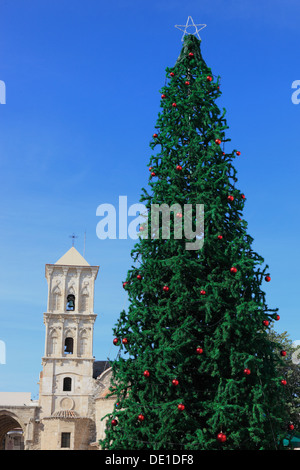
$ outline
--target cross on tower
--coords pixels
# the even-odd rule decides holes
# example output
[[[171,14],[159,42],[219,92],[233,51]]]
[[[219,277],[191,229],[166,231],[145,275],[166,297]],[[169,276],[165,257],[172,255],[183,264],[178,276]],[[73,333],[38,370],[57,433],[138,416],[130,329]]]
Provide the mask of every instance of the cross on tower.
[[[74,244],[75,238],[78,238],[78,236],[75,236],[74,232],[73,235],[69,236],[69,238],[72,238],[72,247],[74,247]]]

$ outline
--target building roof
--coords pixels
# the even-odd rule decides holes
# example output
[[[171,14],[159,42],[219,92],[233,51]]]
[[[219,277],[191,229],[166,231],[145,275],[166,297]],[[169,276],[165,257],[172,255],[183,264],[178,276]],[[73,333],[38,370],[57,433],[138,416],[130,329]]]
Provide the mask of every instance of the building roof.
[[[93,364],[93,378],[95,379],[100,376],[103,372],[111,367],[111,366],[108,360],[106,361],[95,361]]]
[[[31,392],[0,392],[0,407],[7,406],[31,406],[36,403],[31,401]]]
[[[77,418],[79,417],[78,413],[73,410],[62,410],[55,412],[52,416],[51,414],[51,418]]]
[[[72,246],[55,264],[56,265],[71,266],[90,266],[89,264],[83,257],[76,249],[76,248]]]

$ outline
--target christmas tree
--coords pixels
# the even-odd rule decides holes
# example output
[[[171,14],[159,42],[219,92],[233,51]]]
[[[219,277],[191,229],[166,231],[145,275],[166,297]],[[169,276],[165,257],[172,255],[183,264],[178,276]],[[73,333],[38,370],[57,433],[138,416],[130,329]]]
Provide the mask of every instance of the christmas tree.
[[[215,77],[203,59],[198,38],[190,34],[184,36],[182,51],[174,67],[166,69],[166,82],[161,91],[161,108],[150,145],[153,152],[149,164],[149,188],[142,190],[141,200],[149,211],[147,222],[141,226],[141,235],[132,252],[133,262],[123,286],[129,297],[129,311],[122,311],[114,330],[114,344],[119,350],[116,360],[112,361],[113,379],[110,392],[116,397],[115,410],[108,417],[105,439],[99,443],[103,449],[201,450],[218,449],[279,449],[281,436],[286,432],[288,420],[285,404],[286,379],[276,373],[278,362],[285,359],[280,353],[280,345],[269,340],[268,329],[279,317],[276,309],[268,309],[263,284],[271,279],[263,258],[252,250],[253,239],[247,232],[247,224],[243,217],[245,195],[236,187],[237,179],[233,161],[242,154],[239,150],[225,151],[227,125],[225,115],[215,103],[221,94],[219,77]],[[172,209],[169,227],[157,227],[157,216],[150,208],[164,205]],[[180,237],[179,229],[189,224],[195,239]],[[204,231],[196,231],[201,218],[198,205],[203,203],[205,212]]]

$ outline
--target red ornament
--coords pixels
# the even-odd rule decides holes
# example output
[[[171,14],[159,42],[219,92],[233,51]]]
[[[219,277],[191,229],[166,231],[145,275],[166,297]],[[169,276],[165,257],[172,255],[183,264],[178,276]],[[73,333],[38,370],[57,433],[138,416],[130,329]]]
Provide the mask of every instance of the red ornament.
[[[200,293],[201,295],[205,295],[206,293],[206,291],[205,290],[201,290]]]
[[[222,235],[218,235],[217,239],[218,238],[220,240],[224,239],[223,238],[223,236]]]
[[[286,384],[287,386],[287,382],[284,378],[282,381],[281,379],[281,384],[285,386]]]
[[[117,426],[118,422],[116,419],[112,419],[111,424],[113,426]]]
[[[226,442],[226,438],[227,439],[225,434],[221,432],[221,434],[220,432],[217,436],[217,440],[222,443]]]
[[[172,381],[172,385],[177,386],[178,386],[179,382],[177,379],[173,379]]]
[[[194,55],[191,51],[189,54],[189,57],[194,57]]]
[[[124,344],[128,344],[128,340],[126,337],[122,339],[122,343]]]
[[[158,134],[154,133],[153,136],[153,138],[157,138],[158,136]]]
[[[271,281],[271,277],[267,275],[265,278],[266,283],[267,282],[270,282]]]
[[[140,280],[142,279],[142,277],[139,273],[139,275],[137,275],[137,279]]]
[[[176,168],[177,171],[181,171],[182,170],[182,166],[181,165],[177,165]]]
[[[172,72],[170,74],[171,77],[174,77],[175,74]]]
[[[282,350],[280,353],[282,357],[285,357],[287,353],[285,352],[287,351]]]
[[[139,414],[138,416],[138,420],[140,421],[144,421],[145,418],[143,414]]]
[[[116,345],[118,344],[119,339],[118,338],[114,338],[113,340],[113,344]]]
[[[156,174],[155,172],[151,172],[151,176],[153,177],[157,175]]]
[[[163,94],[161,96],[162,99],[166,98],[166,96],[167,95]]]
[[[292,431],[294,430],[294,425],[293,424],[289,424],[288,427],[289,430]]]
[[[129,282],[124,282],[123,284],[123,288],[125,288],[128,283]]]
[[[175,107],[178,105],[174,102],[173,104],[172,102],[172,106]]]
[[[169,287],[165,285],[163,288],[163,291],[168,292],[169,291]]]
[[[250,375],[251,373],[250,369],[249,368],[245,368],[244,370],[244,374],[246,375]]]
[[[152,171],[153,167],[149,167],[149,171]]]
[[[211,82],[213,79],[211,76],[207,76],[207,81]]]
[[[147,370],[145,370],[143,374],[144,376],[148,378],[150,376],[150,372]]]
[[[181,403],[178,405],[178,410],[183,411],[185,409],[185,405]]]
[[[215,142],[218,146],[219,145],[221,144],[221,140],[220,139],[216,139]]]
[[[240,156],[241,154],[240,150],[239,152],[238,150],[236,153],[237,156]]]
[[[230,270],[231,273],[235,274],[237,272],[237,268],[235,267],[231,267]]]
[[[245,195],[243,193],[241,196],[242,199],[245,199]]]
[[[190,82],[189,81],[185,81],[185,85],[188,85],[186,86],[190,85]]]
[[[199,345],[196,350],[197,354],[199,354],[199,355],[203,353],[203,350]]]
[[[261,323],[265,326],[269,326],[269,321],[267,320],[265,320]]]
[[[280,316],[278,315],[276,315],[275,320],[278,321],[280,320]]]
[[[234,200],[234,196],[232,195],[228,195],[227,199],[232,202]]]

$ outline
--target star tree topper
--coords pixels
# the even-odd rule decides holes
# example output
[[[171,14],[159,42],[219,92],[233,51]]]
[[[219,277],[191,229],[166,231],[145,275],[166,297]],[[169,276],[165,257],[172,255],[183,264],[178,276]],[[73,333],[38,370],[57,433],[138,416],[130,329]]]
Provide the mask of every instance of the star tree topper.
[[[204,24],[195,24],[191,16],[188,16],[188,18],[186,24],[187,25],[175,25],[176,28],[184,32],[184,33],[181,40],[183,41],[185,34],[191,34],[198,36],[198,37],[201,41],[201,38],[199,34],[198,33],[208,25]],[[186,29],[190,28],[194,26],[195,30],[193,33],[188,33]],[[188,23],[191,21],[191,24]]]

